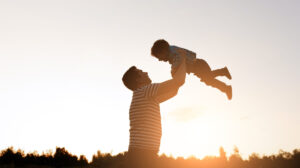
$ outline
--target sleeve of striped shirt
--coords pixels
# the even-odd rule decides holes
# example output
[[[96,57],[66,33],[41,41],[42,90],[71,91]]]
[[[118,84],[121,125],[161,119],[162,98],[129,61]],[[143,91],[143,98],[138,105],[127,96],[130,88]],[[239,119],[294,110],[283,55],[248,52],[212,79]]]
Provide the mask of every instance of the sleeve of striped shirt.
[[[147,98],[155,98],[157,94],[157,89],[158,91],[159,84],[155,83],[153,84],[147,85],[144,90],[144,96]]]

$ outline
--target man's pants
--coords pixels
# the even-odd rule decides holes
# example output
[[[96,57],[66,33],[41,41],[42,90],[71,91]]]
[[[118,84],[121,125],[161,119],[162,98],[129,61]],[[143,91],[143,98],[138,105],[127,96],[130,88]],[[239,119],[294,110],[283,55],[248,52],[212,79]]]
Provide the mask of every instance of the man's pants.
[[[135,149],[129,149],[127,157],[126,168],[154,168],[159,167],[155,164],[157,164],[158,154],[157,156],[157,151],[152,150],[133,148]]]

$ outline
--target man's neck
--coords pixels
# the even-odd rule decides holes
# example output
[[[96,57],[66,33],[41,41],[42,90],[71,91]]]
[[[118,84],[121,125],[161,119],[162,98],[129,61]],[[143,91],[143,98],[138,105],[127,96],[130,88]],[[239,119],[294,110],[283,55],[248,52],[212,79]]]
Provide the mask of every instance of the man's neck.
[[[149,84],[152,84],[150,83],[143,83],[139,85],[138,88],[141,88]]]

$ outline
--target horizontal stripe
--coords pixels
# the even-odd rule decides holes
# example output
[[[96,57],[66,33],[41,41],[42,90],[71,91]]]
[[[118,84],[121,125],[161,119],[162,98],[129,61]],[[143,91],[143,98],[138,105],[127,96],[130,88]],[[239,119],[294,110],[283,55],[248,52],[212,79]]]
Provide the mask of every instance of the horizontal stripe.
[[[145,118],[144,120],[134,119],[136,120],[131,120],[130,127],[131,125],[131,127],[136,125],[138,126],[142,126],[146,125],[144,126],[150,125],[148,126],[155,125],[160,127],[161,126],[161,122],[160,120],[156,120]]]
[[[130,143],[137,144],[142,144],[149,145],[151,144],[155,146],[160,145],[160,138],[162,137],[153,137],[151,138],[147,137],[143,137],[133,136],[131,137],[130,138]]]
[[[143,100],[139,103],[132,103],[130,107],[131,108],[141,108],[150,107],[154,107],[158,108],[159,106],[158,102],[157,104],[152,102],[145,102],[145,100]]]
[[[155,126],[155,129],[152,128],[154,128],[152,125],[152,127],[148,125],[142,125],[139,127],[132,127],[130,128],[130,132],[135,132],[143,134],[141,133],[146,132],[160,133],[159,134],[161,133],[161,127],[159,125]]]
[[[161,121],[158,121],[154,120],[156,121],[146,120],[148,121],[143,122],[145,121],[134,121],[130,123],[130,128],[132,129],[136,129],[140,128],[141,129],[145,129],[145,128],[157,130],[157,129],[161,129]]]
[[[162,134],[161,135],[161,131],[158,130],[154,131],[156,130],[146,131],[141,132],[137,130],[131,130],[130,133],[131,134],[130,138],[136,137],[145,138],[152,138],[157,139],[154,137],[158,137],[160,138]]]
[[[141,141],[141,143],[148,143],[153,142],[157,143],[155,142],[160,141],[161,135],[153,136],[151,134],[149,135],[146,134],[142,135],[138,134],[140,135],[131,135],[130,138],[131,142],[134,141]]]
[[[160,122],[161,118],[160,114],[154,114],[156,113],[153,114],[149,113],[145,114],[141,113],[142,114],[137,113],[139,114],[133,113],[130,115],[131,120],[132,119],[136,119],[140,118],[141,119],[146,118],[150,118],[155,120],[159,120]]]
[[[141,144],[137,145],[135,144],[131,144],[130,143],[129,148],[133,149],[132,148],[146,149],[150,150],[154,150],[158,151],[159,147],[160,146],[147,145]]]

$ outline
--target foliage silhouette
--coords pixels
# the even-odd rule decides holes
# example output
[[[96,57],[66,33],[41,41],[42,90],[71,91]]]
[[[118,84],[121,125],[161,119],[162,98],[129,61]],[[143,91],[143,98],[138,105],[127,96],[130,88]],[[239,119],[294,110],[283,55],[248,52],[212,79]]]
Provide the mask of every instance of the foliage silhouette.
[[[243,160],[240,155],[237,147],[234,148],[233,154],[228,157],[222,146],[219,151],[219,156],[207,156],[202,159],[198,159],[194,157],[190,157],[186,159],[179,157],[177,158],[169,157],[163,154],[159,157],[158,162],[160,166],[157,168],[300,168],[300,149],[295,149],[292,153],[281,150],[276,155],[264,156],[260,157],[257,153],[252,153],[247,160]],[[54,167],[59,168],[67,167],[98,168],[122,168],[126,160],[127,152],[121,153],[114,156],[108,153],[101,153],[99,150],[93,157],[91,162],[88,162],[85,156],[81,155],[79,158],[75,155],[70,154],[66,149],[57,147],[54,155],[52,152],[44,153],[40,155],[36,152],[25,154],[21,149],[16,151],[11,147],[0,152],[0,168],[5,167],[44,167],[50,168]]]
[[[4,166],[5,165],[14,165],[11,167],[22,167],[30,165],[43,166],[58,167],[56,168],[63,167],[80,167],[87,166],[88,162],[85,156],[81,155],[79,159],[77,156],[76,156],[69,153],[65,148],[61,148],[57,147],[55,152],[53,156],[50,151],[50,153],[44,153],[40,156],[37,152],[31,153],[29,153],[25,155],[23,151],[20,150],[16,151],[11,147],[5,150],[1,151],[0,158],[0,167]]]

